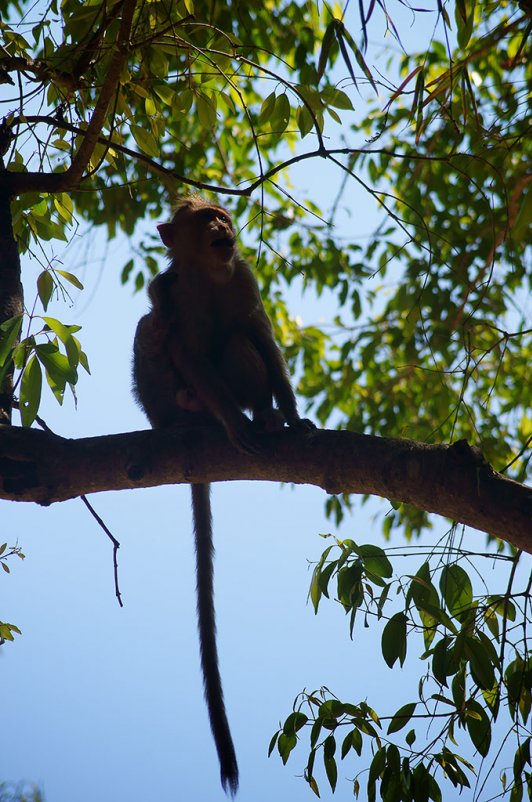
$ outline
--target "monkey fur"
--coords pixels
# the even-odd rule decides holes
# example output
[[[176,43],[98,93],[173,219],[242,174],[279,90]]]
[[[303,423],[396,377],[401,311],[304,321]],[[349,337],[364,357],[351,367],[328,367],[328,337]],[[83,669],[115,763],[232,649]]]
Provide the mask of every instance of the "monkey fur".
[[[152,281],[149,288],[151,311],[139,321],[134,342],[133,378],[135,396],[154,428],[219,422],[236,448],[253,454],[259,450],[258,432],[279,431],[286,424],[309,431],[314,424],[299,417],[285,361],[275,341],[270,321],[263,307],[257,283],[250,268],[238,253],[232,220],[227,210],[191,195],[179,203],[170,222],[158,226],[161,238],[168,251],[171,266]],[[238,789],[238,764],[225,710],[217,651],[213,583],[213,543],[209,484],[191,484],[196,555],[198,627],[205,695],[212,731],[220,763],[222,787],[233,796]],[[251,411],[253,422],[242,411]]]

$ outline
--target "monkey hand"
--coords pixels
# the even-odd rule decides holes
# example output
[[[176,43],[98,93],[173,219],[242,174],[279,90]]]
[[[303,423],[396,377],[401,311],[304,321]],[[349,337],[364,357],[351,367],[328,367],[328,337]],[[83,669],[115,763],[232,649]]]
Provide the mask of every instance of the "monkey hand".
[[[256,432],[253,428],[252,423],[247,416],[240,412],[232,418],[231,422],[225,421],[225,425],[226,431],[230,440],[239,450],[249,454],[258,454],[260,447]]]
[[[282,430],[285,424],[285,417],[281,411],[272,407],[255,413],[253,419],[253,423],[258,427],[260,431],[267,433],[272,433]]]
[[[304,433],[312,431],[316,429],[316,426],[310,419],[297,417],[289,422],[289,426],[296,431]]]

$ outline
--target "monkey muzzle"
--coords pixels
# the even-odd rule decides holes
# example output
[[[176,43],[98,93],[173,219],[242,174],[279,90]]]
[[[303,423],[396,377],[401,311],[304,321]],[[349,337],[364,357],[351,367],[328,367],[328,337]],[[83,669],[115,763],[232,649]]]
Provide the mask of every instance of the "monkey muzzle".
[[[235,245],[235,237],[223,236],[217,238],[212,241],[211,246],[217,248],[229,248],[233,249]]]
[[[219,263],[227,263],[232,262],[235,250],[235,246],[236,242],[234,237],[226,235],[222,235],[212,240],[211,244],[211,248],[215,250]]]

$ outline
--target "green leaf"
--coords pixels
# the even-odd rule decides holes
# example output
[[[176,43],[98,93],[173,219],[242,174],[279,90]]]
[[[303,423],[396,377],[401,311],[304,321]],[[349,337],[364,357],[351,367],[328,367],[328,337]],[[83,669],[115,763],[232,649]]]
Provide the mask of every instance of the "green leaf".
[[[52,295],[54,287],[54,282],[50,271],[44,269],[40,274],[37,280],[37,289],[40,300],[45,311],[47,310],[48,304]]]
[[[415,575],[411,577],[411,583],[407,595],[407,604],[411,598],[418,609],[427,609],[427,606],[431,611],[440,606],[440,602],[438,594],[431,580],[430,573],[430,568],[428,563],[424,563]]]
[[[261,108],[259,116],[259,124],[263,125],[269,121],[273,112],[275,105],[276,99],[276,95],[275,91],[267,96],[263,102]]]
[[[35,351],[38,358],[44,367],[51,387],[58,400],[62,400],[62,395],[64,392],[66,383],[73,384],[77,383],[77,370],[70,366],[69,362],[66,356],[60,353],[56,343],[47,343],[35,345]]]
[[[381,776],[386,765],[386,748],[382,748],[378,749],[374,756],[370,765],[368,780],[368,802],[375,802],[376,796],[376,782]]]
[[[284,734],[286,733],[281,733],[278,738],[277,745],[279,753],[282,759],[283,764],[285,764],[289,758],[291,752],[297,744],[297,738],[295,734],[289,735]]]
[[[329,23],[323,35],[322,44],[318,61],[317,72],[317,80],[320,81],[324,74],[326,65],[330,54],[331,48],[335,40],[335,33],[338,22],[336,19],[332,19]]]
[[[332,791],[334,792],[337,784],[337,766],[335,758],[336,744],[334,736],[330,735],[325,739],[323,752],[324,756],[324,765],[327,777]]]
[[[488,651],[482,643],[477,638],[467,638],[464,645],[465,653],[469,660],[471,673],[476,684],[481,689],[491,690],[495,683],[495,677],[494,668]]]
[[[297,711],[293,711],[287,718],[283,727],[283,732],[288,735],[297,733],[309,720],[307,716],[301,712]]]
[[[160,157],[160,149],[152,133],[137,125],[133,124],[130,127],[131,133],[141,151],[151,157],[156,158]]]
[[[342,38],[339,41],[341,51],[345,62],[353,81],[356,87],[356,78],[350,61],[348,57],[347,50],[343,41],[345,39],[349,45],[359,66],[362,70],[368,81],[372,86],[376,94],[378,94],[376,83],[371,72],[364,59],[361,51],[356,44],[353,38],[345,26],[342,26],[341,33]],[[388,17],[388,21],[392,18]]]
[[[54,205],[60,217],[68,224],[72,223],[73,209],[73,204],[69,195],[65,193],[61,193],[60,195],[54,197]]]
[[[455,651],[451,646],[453,642],[452,638],[448,636],[444,636],[436,645],[433,650],[432,671],[434,676],[438,682],[447,687],[447,677],[455,674],[458,669],[458,662],[456,658]]]
[[[30,427],[34,421],[38,411],[40,403],[42,386],[42,374],[40,365],[34,354],[29,360],[22,375],[20,395],[20,413],[23,427]]]
[[[134,266],[134,260],[130,259],[126,263],[122,269],[121,276],[121,283],[124,284],[128,281]]]
[[[462,663],[461,669],[455,674],[452,683],[452,694],[454,703],[457,709],[459,710],[463,709],[465,705],[466,695],[465,668]]]
[[[406,657],[407,649],[407,617],[402,611],[394,615],[387,623],[383,631],[381,645],[383,657],[388,665],[391,669],[398,659],[402,667]]]
[[[315,614],[317,614],[318,608],[322,593],[324,593],[322,586],[322,572],[328,569],[323,567],[324,565],[333,546],[329,546],[322,554],[319,561],[314,569],[310,586],[309,595],[313,605]],[[337,563],[331,563],[334,567]],[[326,591],[324,595],[327,595]]]
[[[196,106],[200,123],[204,128],[209,129],[214,128],[217,122],[216,104],[213,97],[210,97],[203,93],[197,93],[195,97]]]
[[[360,756],[362,752],[363,742],[362,736],[360,732],[357,728],[353,728],[345,737],[342,743],[341,754],[342,760],[346,757],[351,748]]]
[[[86,354],[81,348],[81,344],[77,338],[73,336],[73,340],[75,344],[79,357],[79,362],[87,373],[90,374],[90,369],[88,359]],[[71,325],[70,328],[72,330],[75,328]]]
[[[456,564],[444,566],[440,578],[440,590],[447,606],[453,616],[458,617],[465,612],[471,607],[473,595],[471,582],[468,575],[462,567]]]
[[[56,269],[55,272],[60,275],[66,280],[78,289],[83,290],[84,286],[78,278],[70,272],[58,269]]]
[[[59,338],[63,344],[64,344],[69,364],[73,369],[76,369],[80,360],[80,353],[79,342],[73,336],[69,327],[66,326],[54,318],[48,317],[43,317],[43,319],[49,327]]]
[[[359,607],[363,600],[363,590],[361,581],[362,575],[362,563],[358,560],[356,563],[346,566],[339,570],[337,577],[337,588],[338,598],[346,610]]]
[[[353,105],[348,95],[341,90],[335,87],[325,87],[320,94],[322,100],[325,106],[333,106],[333,107],[345,110],[354,110]]]
[[[18,315],[4,321],[0,326],[0,366],[3,366],[11,356],[12,349],[20,334],[23,316],[22,315]]]
[[[297,111],[297,121],[301,136],[303,139],[314,127],[314,120],[312,116],[306,106],[300,106]]]
[[[12,633],[21,634],[21,631],[14,625],[2,622],[0,622],[0,638],[4,640],[11,641],[15,640]],[[6,564],[2,564],[3,566]]]
[[[409,747],[412,747],[416,739],[416,733],[415,729],[411,729],[407,734],[405,737],[405,741]]]
[[[48,317],[44,316],[43,319],[49,328],[56,333],[61,341],[65,343],[71,338],[71,334],[67,327],[55,318]]]
[[[268,750],[268,757],[270,757],[277,743],[277,740],[279,736],[280,732],[281,731],[277,731],[273,736],[270,742]]]
[[[148,117],[154,117],[157,113],[157,106],[152,94],[145,99],[145,110]]]
[[[282,93],[276,97],[275,104],[270,120],[271,131],[277,134],[282,134],[287,128],[290,118],[290,105],[288,97],[286,93]]]
[[[69,152],[71,149],[71,144],[68,142],[60,138],[56,138],[51,141],[51,146],[56,148],[64,152]]]
[[[527,736],[520,744],[516,751],[514,756],[513,769],[514,779],[517,784],[522,780],[525,765],[531,765],[531,738]]]
[[[394,715],[388,727],[387,734],[391,734],[400,730],[407,725],[416,709],[416,703],[407,703],[398,710]]]
[[[455,18],[457,25],[457,38],[459,46],[462,50],[466,48],[470,40],[474,25],[475,11],[476,0],[456,0],[455,5]]]
[[[470,700],[467,705],[466,716],[466,726],[470,737],[474,745],[482,757],[486,757],[489,751],[491,742],[491,724],[485,710],[479,703],[474,700]]]
[[[514,622],[516,619],[516,609],[514,604],[511,599],[504,596],[488,596],[488,602],[493,610],[502,618],[506,617],[510,621]]]
[[[313,750],[316,745],[322,729],[322,724],[319,719],[314,722],[311,728],[310,741],[310,745]]]
[[[363,544],[365,545],[355,546],[354,550],[363,561],[365,568],[370,572],[380,577],[390,578],[394,572],[392,566],[384,550],[377,546],[370,544]]]

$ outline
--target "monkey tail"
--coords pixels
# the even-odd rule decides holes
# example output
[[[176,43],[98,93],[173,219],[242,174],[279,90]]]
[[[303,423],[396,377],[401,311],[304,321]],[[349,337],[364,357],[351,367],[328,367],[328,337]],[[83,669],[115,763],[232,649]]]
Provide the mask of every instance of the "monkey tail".
[[[191,484],[195,540],[197,576],[197,608],[201,661],[205,695],[211,727],[220,764],[221,782],[225,792],[234,796],[238,788],[239,774],[235,751],[225,709],[216,642],[216,628],[214,602],[213,569],[214,552],[209,484]]]

